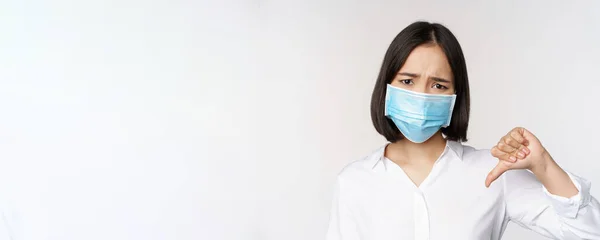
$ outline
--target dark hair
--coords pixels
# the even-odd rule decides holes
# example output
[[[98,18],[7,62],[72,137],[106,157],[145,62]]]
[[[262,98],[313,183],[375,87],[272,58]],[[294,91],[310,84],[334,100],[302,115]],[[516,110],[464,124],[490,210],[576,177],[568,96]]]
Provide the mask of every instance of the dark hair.
[[[440,24],[424,22],[416,22],[409,25],[398,34],[391,43],[385,55],[373,92],[371,102],[371,116],[375,129],[389,141],[394,142],[404,138],[404,137],[392,121],[384,115],[386,89],[387,85],[393,80],[413,49],[423,44],[431,43],[439,45],[443,49],[453,73],[455,94],[457,95],[450,125],[441,130],[448,140],[461,141],[467,141],[467,131],[469,118],[470,102],[468,78],[466,65],[463,53],[459,43],[453,34],[447,28]]]

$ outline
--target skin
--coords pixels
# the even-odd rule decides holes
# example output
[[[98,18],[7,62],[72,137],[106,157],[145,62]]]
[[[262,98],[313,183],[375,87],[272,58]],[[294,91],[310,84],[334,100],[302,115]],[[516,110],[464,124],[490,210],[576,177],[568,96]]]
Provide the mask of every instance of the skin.
[[[579,192],[567,174],[554,160],[535,135],[521,127],[516,127],[504,136],[500,140],[491,150],[492,155],[499,159],[497,166],[491,170],[486,179],[485,183],[487,187],[506,171],[517,169],[529,169],[549,192],[555,195],[566,197],[572,197]],[[397,87],[412,91],[431,94],[442,94],[449,95],[454,94],[454,81],[451,68],[443,51],[437,44],[432,43],[419,46],[412,51],[406,61],[390,84]],[[403,139],[388,145],[385,152],[385,156],[401,167],[410,179],[418,186],[420,185],[430,172],[435,162],[443,151],[447,143],[440,131],[423,143],[414,143],[406,139]]]

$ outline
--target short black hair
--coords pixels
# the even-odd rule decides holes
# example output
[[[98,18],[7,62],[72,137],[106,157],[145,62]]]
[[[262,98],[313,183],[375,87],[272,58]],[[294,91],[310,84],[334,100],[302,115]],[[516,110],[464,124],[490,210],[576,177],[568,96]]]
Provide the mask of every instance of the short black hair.
[[[378,76],[374,88],[371,101],[371,116],[375,129],[390,142],[396,142],[404,137],[395,125],[392,120],[384,116],[386,88],[389,83],[393,80],[405,62],[412,50],[423,44],[437,44],[443,49],[453,73],[455,94],[457,95],[450,125],[446,128],[442,128],[442,132],[448,140],[463,142],[467,141],[467,131],[469,118],[470,104],[469,88],[467,71],[465,59],[460,44],[450,30],[441,24],[418,21],[411,24],[402,30],[394,39],[387,50]]]

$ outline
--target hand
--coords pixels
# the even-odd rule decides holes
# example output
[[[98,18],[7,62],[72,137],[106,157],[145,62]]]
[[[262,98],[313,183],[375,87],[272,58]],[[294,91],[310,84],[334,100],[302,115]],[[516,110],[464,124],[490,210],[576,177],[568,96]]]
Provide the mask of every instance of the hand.
[[[546,149],[541,144],[537,137],[527,130],[521,127],[517,127],[510,131],[506,136],[502,137],[498,144],[491,149],[492,155],[500,160],[496,167],[488,174],[485,184],[487,188],[488,186],[506,171],[514,169],[528,169],[535,173],[535,170],[539,169],[543,169],[548,160]]]

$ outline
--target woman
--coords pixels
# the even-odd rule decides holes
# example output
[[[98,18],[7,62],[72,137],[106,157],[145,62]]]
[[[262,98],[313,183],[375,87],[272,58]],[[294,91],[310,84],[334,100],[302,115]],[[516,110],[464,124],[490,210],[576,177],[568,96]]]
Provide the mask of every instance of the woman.
[[[413,239],[500,239],[509,220],[552,239],[600,239],[600,203],[590,195],[590,182],[561,169],[535,136],[524,128],[514,128],[490,150],[478,150],[461,144],[466,138],[469,116],[469,88],[465,60],[460,46],[453,34],[442,25],[416,21],[397,34],[387,51],[372,95],[371,115],[375,129],[390,142],[365,158],[347,165],[338,176],[327,239],[353,240],[360,239],[384,240]]]

